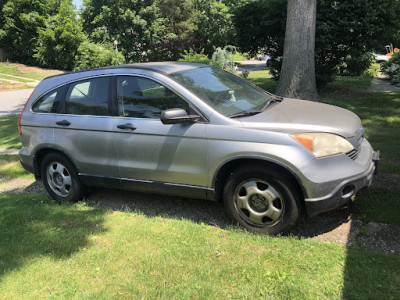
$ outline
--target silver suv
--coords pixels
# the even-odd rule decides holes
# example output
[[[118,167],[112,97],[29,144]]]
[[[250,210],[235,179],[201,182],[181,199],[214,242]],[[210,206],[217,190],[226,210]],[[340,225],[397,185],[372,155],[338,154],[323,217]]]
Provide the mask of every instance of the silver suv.
[[[20,152],[21,164],[43,182],[50,196],[59,201],[77,201],[85,196],[87,186],[98,186],[200,198],[224,202],[227,214],[240,225],[255,232],[274,234],[286,231],[296,222],[304,211],[310,216],[345,205],[350,201],[358,190],[370,184],[379,156],[364,137],[364,130],[358,117],[351,112],[337,107],[307,101],[283,98],[270,94],[227,72],[205,65],[190,63],[167,62],[118,66],[65,74],[44,79],[34,91],[20,117],[19,126],[23,146]]]

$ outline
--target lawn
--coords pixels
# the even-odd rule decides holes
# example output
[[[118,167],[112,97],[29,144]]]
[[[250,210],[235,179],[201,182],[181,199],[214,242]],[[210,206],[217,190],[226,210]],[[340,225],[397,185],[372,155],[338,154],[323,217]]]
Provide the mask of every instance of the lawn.
[[[375,149],[381,150],[382,154],[382,160],[380,164],[380,171],[383,172],[400,174],[400,111],[400,93],[375,93],[369,96],[361,98],[355,98],[350,96],[346,97],[339,96],[335,93],[334,95],[324,95],[324,102],[342,107],[350,110],[356,113],[361,119],[366,131],[366,137]]]
[[[347,249],[339,245],[318,243],[289,237],[271,237],[251,234],[236,228],[221,229],[217,227],[182,219],[174,219],[167,216],[149,217],[139,212],[105,210],[82,203],[58,205],[44,196],[30,195],[0,194],[0,222],[3,229],[0,233],[0,287],[3,299],[48,297],[67,298],[114,298],[209,299],[241,298],[245,299],[320,298],[398,298],[400,294],[400,257]]]
[[[30,67],[26,67],[26,66],[20,64],[6,63],[0,63],[0,73],[17,76],[28,78],[36,80],[41,80],[49,76],[58,74],[62,73],[62,71],[52,70],[48,70]],[[16,79],[10,78],[6,78],[9,79],[15,80]]]
[[[233,60],[236,61],[244,61],[248,59],[248,55],[246,53],[242,54],[243,53],[236,52],[236,53],[231,56],[233,56]]]
[[[18,121],[19,115],[11,115],[13,116],[9,116],[0,118],[0,148],[7,148],[5,149],[13,148],[20,149],[21,147],[20,137],[18,133]]]
[[[268,70],[265,70],[261,71],[253,71],[249,72],[248,80],[255,85],[256,85],[263,89],[272,93],[276,91],[277,86],[277,82],[274,80],[272,76]]]

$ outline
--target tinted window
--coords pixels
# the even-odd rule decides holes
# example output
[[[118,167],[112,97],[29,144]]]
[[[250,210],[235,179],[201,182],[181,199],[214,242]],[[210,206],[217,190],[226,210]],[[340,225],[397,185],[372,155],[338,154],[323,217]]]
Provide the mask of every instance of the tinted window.
[[[47,113],[54,112],[53,107],[55,103],[56,98],[58,94],[59,90],[55,90],[57,91],[53,91],[43,96],[37,101],[35,103],[32,107],[32,111],[36,112]]]
[[[88,80],[78,82],[70,85],[67,92],[65,102],[65,108],[64,110],[66,114],[89,115],[109,115],[109,110],[108,106],[109,94],[110,78],[106,77],[102,77],[100,78],[95,78]]]
[[[127,76],[122,76],[118,78],[118,96],[119,112],[120,116],[124,116],[142,118],[160,118],[161,112],[164,110],[174,108],[180,108],[184,109],[189,113],[189,104],[169,89],[152,80],[144,78]]]

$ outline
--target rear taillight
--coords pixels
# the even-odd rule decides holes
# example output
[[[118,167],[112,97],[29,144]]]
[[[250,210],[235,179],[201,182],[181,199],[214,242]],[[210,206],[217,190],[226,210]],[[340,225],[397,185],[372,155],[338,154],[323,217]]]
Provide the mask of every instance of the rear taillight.
[[[32,92],[25,104],[22,110],[18,120],[18,125],[19,135],[22,135],[21,124],[21,118],[24,111],[29,101],[31,96],[32,96],[33,92]]]

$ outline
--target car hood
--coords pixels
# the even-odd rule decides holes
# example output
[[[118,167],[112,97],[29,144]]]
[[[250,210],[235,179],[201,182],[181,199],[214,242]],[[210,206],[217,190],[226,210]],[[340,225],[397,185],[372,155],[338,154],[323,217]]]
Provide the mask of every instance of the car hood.
[[[326,132],[338,134],[347,138],[354,137],[356,133],[362,126],[359,117],[350,111],[334,106],[326,104],[309,101],[288,98],[284,98],[282,101],[272,106],[263,112],[253,116],[248,117],[244,117],[240,119],[244,127],[249,128],[256,128],[293,133],[297,132]]]

